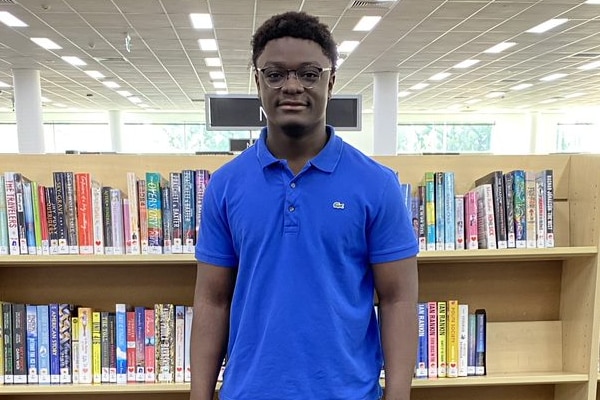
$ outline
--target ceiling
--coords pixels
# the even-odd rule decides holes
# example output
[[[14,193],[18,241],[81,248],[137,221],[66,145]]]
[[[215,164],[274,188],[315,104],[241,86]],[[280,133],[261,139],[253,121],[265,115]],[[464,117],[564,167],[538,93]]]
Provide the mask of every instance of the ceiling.
[[[600,69],[583,70],[578,67],[600,59],[600,4],[586,4],[584,0],[512,0],[508,1],[446,0],[355,1],[347,0],[14,0],[0,0],[0,11],[7,11],[26,23],[28,27],[9,27],[0,23],[0,82],[12,85],[12,69],[33,68],[40,70],[42,96],[52,102],[44,103],[46,109],[61,107],[101,110],[142,110],[139,106],[85,74],[83,70],[96,70],[142,100],[147,110],[203,110],[204,94],[216,92],[208,73],[212,70],[223,70],[229,94],[255,94],[251,64],[250,42],[253,31],[270,15],[290,10],[300,10],[316,15],[332,29],[336,41],[356,40],[361,42],[338,69],[335,94],[362,94],[364,110],[372,108],[373,72],[398,71],[398,91],[411,93],[399,99],[399,110],[414,112],[449,110],[542,110],[600,105]],[[214,29],[200,30],[192,28],[189,13],[210,13]],[[352,28],[364,14],[383,17],[371,32],[355,32]],[[567,18],[568,22],[544,33],[527,33],[529,29],[551,18]],[[46,50],[31,41],[30,37],[46,37],[61,45],[61,50]],[[218,52],[201,52],[197,40],[202,38],[216,38]],[[12,109],[12,87],[3,87],[0,96],[0,108]],[[505,41],[517,42],[515,46],[499,54],[483,53],[486,49]],[[75,68],[60,58],[67,55],[80,57],[87,65]],[[222,67],[208,68],[203,60],[207,57],[221,57]],[[479,63],[465,70],[452,67],[466,59],[478,59]],[[568,75],[553,81],[539,81],[554,72]],[[430,76],[449,71],[450,76],[440,81],[430,81]],[[531,83],[531,87],[518,91],[510,89],[521,83]],[[409,90],[414,84],[429,83],[423,90]],[[492,92],[505,92],[495,98],[485,97]]]

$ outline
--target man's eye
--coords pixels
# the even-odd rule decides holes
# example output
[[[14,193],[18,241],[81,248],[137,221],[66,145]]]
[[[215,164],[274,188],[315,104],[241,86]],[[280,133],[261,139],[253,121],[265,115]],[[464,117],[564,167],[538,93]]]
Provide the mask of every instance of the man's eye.
[[[302,71],[298,71],[298,75],[303,78],[310,79],[317,79],[319,76],[319,72],[316,70],[304,70]]]
[[[265,76],[269,79],[282,79],[280,78],[284,75],[282,71],[278,70],[268,70],[266,71],[265,72]]]

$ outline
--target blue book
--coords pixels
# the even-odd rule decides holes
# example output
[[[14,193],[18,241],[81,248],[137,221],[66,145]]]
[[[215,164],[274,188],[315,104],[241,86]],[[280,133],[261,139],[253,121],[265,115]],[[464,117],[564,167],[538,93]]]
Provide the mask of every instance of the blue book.
[[[116,368],[117,384],[127,384],[127,305],[120,303],[116,305],[116,318],[115,316],[116,324],[115,334],[116,354]]]
[[[476,358],[475,365],[475,375],[486,375],[486,311],[483,309],[478,309],[475,311],[476,327],[476,349],[475,354]]]
[[[49,305],[49,315],[50,337],[50,377],[51,383],[56,384],[60,383],[60,350],[59,327],[59,306],[56,302]]]
[[[28,373],[27,383],[38,383],[38,344],[37,311],[36,305],[28,304],[26,306],[26,331],[27,337],[26,348]]]
[[[415,378],[428,378],[428,328],[427,303],[417,303],[418,331],[418,343],[417,358],[415,372]]]
[[[38,333],[38,380],[39,384],[51,384],[50,375],[50,338],[49,315],[49,305],[37,305],[37,317],[38,321],[37,325]]]
[[[196,193],[195,188],[195,184],[194,171],[190,170],[183,170],[182,173],[181,189],[182,193],[181,197],[182,217],[182,239],[183,253],[194,253],[195,238],[196,214],[195,209],[196,201],[195,197]]]
[[[435,246],[435,250],[445,250],[445,207],[444,184],[444,179],[445,177],[444,172],[435,172],[434,176],[435,194],[435,223],[436,227]]]
[[[444,210],[444,224],[445,228],[444,233],[444,250],[455,250],[455,197],[455,178],[453,172],[443,172],[444,175],[443,180],[444,190],[443,188]]]

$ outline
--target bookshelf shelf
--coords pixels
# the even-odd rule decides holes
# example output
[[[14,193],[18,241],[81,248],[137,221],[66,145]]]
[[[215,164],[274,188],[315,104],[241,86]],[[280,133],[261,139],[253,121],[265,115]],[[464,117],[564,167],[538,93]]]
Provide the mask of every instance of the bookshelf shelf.
[[[488,316],[487,376],[478,377],[427,379],[413,379],[413,400],[481,399],[492,400],[599,400],[600,378],[597,368],[600,349],[600,266],[598,250],[600,246],[600,157],[589,155],[553,155],[513,156],[465,155],[461,156],[409,156],[373,157],[398,172],[401,180],[415,185],[421,182],[425,171],[454,171],[456,179],[455,191],[462,194],[471,189],[476,179],[494,170],[526,169],[536,171],[552,169],[554,173],[555,247],[543,249],[464,250],[420,252],[419,257],[419,301],[456,299],[474,309],[485,308]],[[76,255],[34,256],[0,256],[0,301],[45,304],[57,301],[88,306],[100,310],[112,310],[116,302],[147,306],[159,303],[192,304],[196,274],[194,254],[165,255],[80,256]],[[3,155],[0,159],[0,172],[18,170],[30,179],[46,185],[52,185],[52,171],[87,171],[101,183],[127,191],[126,172],[134,172],[140,176],[147,171],[167,172],[189,168],[205,168],[213,171],[232,158],[214,156],[142,155]],[[58,400],[67,397],[104,400],[183,400],[189,398],[189,384],[106,384],[102,385],[0,385],[0,400]]]
[[[430,379],[413,379],[412,388],[453,387],[462,386],[487,386],[510,385],[527,385],[550,384],[579,383],[587,382],[589,378],[586,374],[557,372],[553,373],[534,373],[504,374],[496,374],[477,377],[450,378]]]

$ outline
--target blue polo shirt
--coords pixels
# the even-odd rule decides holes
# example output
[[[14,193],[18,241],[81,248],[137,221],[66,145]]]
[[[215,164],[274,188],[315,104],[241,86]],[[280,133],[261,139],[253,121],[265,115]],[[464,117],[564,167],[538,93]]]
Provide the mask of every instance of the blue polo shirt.
[[[239,268],[231,309],[228,357],[220,399],[225,400],[374,400],[381,396],[378,379],[383,361],[373,303],[374,282],[371,264],[397,260],[417,255],[418,247],[395,173],[366,156],[339,138],[331,127],[327,127],[329,139],[325,147],[295,177],[284,160],[275,159],[266,146],[266,128],[255,144],[214,173],[206,190],[196,253],[197,260],[218,266]]]

